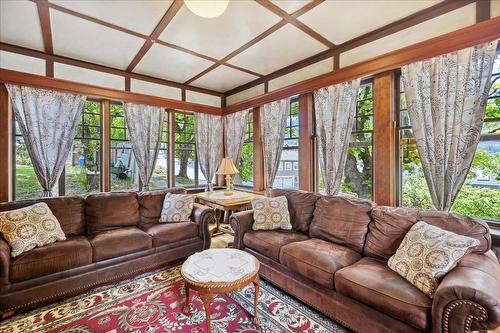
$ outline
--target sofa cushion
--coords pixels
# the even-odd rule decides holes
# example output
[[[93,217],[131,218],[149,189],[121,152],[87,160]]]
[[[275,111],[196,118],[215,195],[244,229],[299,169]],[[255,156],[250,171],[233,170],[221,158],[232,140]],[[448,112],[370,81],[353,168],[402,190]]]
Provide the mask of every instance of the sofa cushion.
[[[371,215],[373,221],[369,226],[364,253],[365,255],[380,258],[387,259],[394,254],[406,234],[417,221],[422,221],[448,231],[461,235],[467,236],[478,240],[481,243],[473,249],[472,252],[483,253],[487,251],[491,248],[491,238],[487,224],[480,219],[456,214],[439,211],[397,207],[379,206],[373,208]]]
[[[136,227],[125,227],[119,229],[104,231],[97,234],[89,238],[89,240],[93,250],[93,261],[96,262],[107,259],[121,256],[147,249],[152,248],[152,238],[146,233]]]
[[[334,288],[334,273],[338,270],[352,264],[361,259],[361,255],[355,251],[344,246],[319,239],[312,239],[288,244],[282,247],[280,253],[280,263],[284,265],[294,272],[310,279],[319,284],[332,289]]]
[[[187,194],[186,189],[182,187],[171,188],[162,190],[158,190],[146,191],[138,193],[139,210],[141,222],[143,224],[145,223],[158,222],[160,218],[164,200],[167,193],[182,194]]]
[[[410,283],[395,272],[388,268],[386,262],[372,258],[365,257],[351,266],[341,269],[335,273],[335,287],[338,292],[343,294],[413,326],[421,330],[426,331],[430,331],[432,300]]]
[[[10,282],[14,283],[28,280],[42,276],[64,271],[93,263],[92,262],[92,249],[90,244],[85,236],[70,237],[63,241],[58,242],[28,251],[11,260],[10,267]]]
[[[43,198],[35,200],[24,200],[5,203],[0,203],[0,212],[17,209],[33,205],[39,202],[45,202],[53,214],[59,222],[62,229],[66,236],[73,236],[85,234],[85,228],[84,199],[81,197],[55,197],[51,198]]]
[[[140,226],[142,230],[152,237],[152,246],[157,247],[162,245],[169,244],[179,241],[196,237],[198,236],[198,224],[191,222],[181,222],[177,223],[150,223]]]
[[[279,261],[280,250],[282,246],[294,242],[302,241],[308,239],[308,236],[303,234],[291,231],[249,231],[244,234],[243,241],[244,245],[276,261]]]
[[[369,224],[371,220],[370,213],[373,205],[370,201],[354,199],[338,196],[322,196],[316,203],[312,222],[310,228],[310,236],[316,238],[322,239],[342,245],[344,245],[362,254],[362,252]]]
[[[271,193],[271,197],[284,196],[287,198],[291,222],[293,230],[305,233],[309,232],[309,227],[312,220],[316,202],[320,197],[320,195],[316,193],[294,190],[278,189],[273,189]]]
[[[101,231],[110,230],[126,226],[133,226],[138,225],[140,221],[139,206],[136,193],[132,192],[115,192],[113,193],[101,193],[89,195],[86,199],[86,206],[85,210],[87,223],[87,230],[89,234],[94,234]]]

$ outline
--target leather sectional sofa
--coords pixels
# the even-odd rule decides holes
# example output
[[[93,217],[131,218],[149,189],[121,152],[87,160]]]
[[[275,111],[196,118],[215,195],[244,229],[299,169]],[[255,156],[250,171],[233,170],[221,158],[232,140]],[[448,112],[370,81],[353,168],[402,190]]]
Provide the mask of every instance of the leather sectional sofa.
[[[72,296],[100,285],[123,279],[179,261],[198,251],[209,248],[211,242],[207,224],[214,218],[212,208],[196,204],[191,215],[191,222],[171,223],[158,223],[166,192],[181,193],[187,192],[182,188],[167,189],[139,193],[131,192],[122,192],[93,194],[86,197],[63,197],[11,202],[0,204],[0,211],[16,209],[42,201],[47,204],[59,221],[67,239],[42,247],[31,250],[11,259],[9,244],[0,237],[0,310],[4,318],[15,313]]]
[[[336,196],[324,196],[313,193],[288,190],[273,190],[272,196],[286,195],[288,202],[293,231],[252,231],[253,210],[233,214],[230,223],[235,232],[234,247],[244,250],[256,256],[261,263],[260,274],[266,279],[355,332],[417,332],[454,333],[478,330],[494,329],[500,325],[500,265],[491,250],[491,239],[488,226],[481,220],[442,212],[377,206],[371,202]],[[448,230],[479,239],[480,245],[462,259],[455,268],[444,277],[432,299],[427,296],[387,266],[387,260],[395,252],[407,231],[419,219]]]

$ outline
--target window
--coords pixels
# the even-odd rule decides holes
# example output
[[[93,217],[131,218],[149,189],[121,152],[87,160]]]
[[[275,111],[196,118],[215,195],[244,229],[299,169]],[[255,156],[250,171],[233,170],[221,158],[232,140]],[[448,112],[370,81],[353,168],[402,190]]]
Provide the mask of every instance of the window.
[[[65,195],[69,196],[76,195],[83,195],[100,191],[100,172],[101,150],[101,103],[98,101],[86,100],[85,105],[73,144],[72,148],[65,165],[65,175],[64,179],[65,183]]]
[[[125,119],[125,112],[122,104],[110,103],[111,131],[111,140],[110,175],[111,190],[114,191],[138,189],[138,178],[136,165]]]
[[[360,86],[358,94],[355,113],[344,173],[341,185],[340,192],[350,193],[360,198],[371,199],[372,195],[372,158],[373,114],[374,110],[373,103],[373,81],[364,81]],[[319,184],[319,188],[320,192],[324,192],[324,185],[322,177],[320,175]]]
[[[14,185],[15,189],[14,194],[14,200],[33,199],[37,199],[43,190],[38,181],[30,158],[27,149],[23,136],[21,134],[17,121],[15,123],[15,178]],[[57,190],[53,193],[57,194]]]
[[[241,186],[248,187],[253,187],[253,153],[254,149],[253,138],[253,111],[250,111],[247,118],[247,123],[245,127],[244,138],[240,162],[238,168],[240,172],[234,179],[234,183]]]
[[[181,112],[175,112],[175,182],[177,186],[184,186],[186,187],[199,185],[198,177],[203,175],[199,169],[196,156],[195,131],[194,126],[194,115],[192,114]]]
[[[481,136],[468,176],[453,205],[451,211],[466,215],[474,216],[496,221],[500,220],[500,91],[500,54],[497,54],[492,77],[492,85],[487,104]],[[412,132],[402,83],[400,79],[400,86],[398,119],[400,166],[400,205],[407,207],[413,207],[432,208],[432,201],[427,186]]]
[[[287,188],[298,189],[299,185],[299,176],[298,167],[295,170],[292,166],[295,162],[298,166],[299,156],[299,103],[298,98],[295,98],[290,101],[290,108],[286,123],[283,148],[280,161],[280,165],[273,184],[273,187],[278,188]]]
[[[168,165],[169,157],[168,151],[169,129],[169,122],[168,113],[169,112],[165,111],[164,118],[162,126],[162,133],[159,152],[157,158],[154,170],[152,176],[150,180],[150,189],[163,188],[168,188]]]

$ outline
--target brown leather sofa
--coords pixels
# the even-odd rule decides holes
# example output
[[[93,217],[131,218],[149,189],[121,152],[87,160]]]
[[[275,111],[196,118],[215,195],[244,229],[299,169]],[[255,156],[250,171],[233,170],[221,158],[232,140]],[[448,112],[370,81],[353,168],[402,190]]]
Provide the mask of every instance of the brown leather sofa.
[[[235,233],[234,247],[245,250],[258,258],[261,262],[260,275],[289,293],[354,331],[370,333],[383,332],[417,332],[454,333],[478,330],[494,329],[500,325],[500,265],[491,250],[491,239],[488,226],[482,221],[468,217],[440,212],[379,206],[367,201],[288,190],[273,190],[272,196],[287,196],[293,231],[252,231],[253,210],[233,214],[230,221]],[[395,252],[406,233],[417,220],[422,220],[445,229],[479,239],[480,245],[462,259],[457,266],[444,277],[432,300],[387,266],[387,260]]]
[[[47,204],[59,221],[67,239],[23,253],[15,258],[11,258],[9,244],[0,236],[0,310],[4,318],[14,313],[75,295],[99,285],[123,279],[179,261],[210,246],[208,223],[213,220],[213,212],[211,208],[196,204],[191,215],[191,222],[171,223],[158,223],[166,192],[181,193],[187,192],[182,187],[137,193],[133,192],[122,192],[93,194],[86,197],[64,197],[12,202],[0,204],[0,211],[16,209],[42,201]]]

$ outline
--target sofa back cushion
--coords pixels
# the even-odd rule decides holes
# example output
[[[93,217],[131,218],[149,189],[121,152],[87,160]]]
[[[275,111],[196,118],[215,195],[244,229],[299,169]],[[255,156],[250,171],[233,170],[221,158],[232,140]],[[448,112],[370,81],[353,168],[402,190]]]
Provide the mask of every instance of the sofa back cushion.
[[[373,205],[370,201],[355,199],[339,196],[322,196],[317,200],[309,233],[311,237],[323,239],[332,242],[343,245],[356,251],[362,253],[363,247],[369,224],[371,220],[370,213]]]
[[[56,197],[54,198],[43,198],[35,200],[26,200],[3,203],[0,204],[0,211],[4,211],[13,210],[29,206],[39,202],[45,202],[53,214],[57,219],[62,229],[66,236],[70,236],[85,235],[85,216],[84,211],[85,207],[83,198],[79,197]]]
[[[102,231],[115,229],[126,226],[134,226],[138,225],[140,221],[139,206],[136,192],[115,192],[113,193],[101,193],[89,195],[85,200],[86,204],[85,210],[87,225],[87,233],[94,234]]]
[[[271,193],[272,197],[284,196],[287,198],[288,206],[292,226],[292,230],[304,233],[308,233],[310,225],[312,221],[315,208],[316,202],[320,197],[320,195],[316,193],[295,190],[273,189]]]
[[[491,237],[489,232],[489,228],[485,222],[479,219],[441,211],[417,209],[399,207],[377,206],[372,211],[372,222],[369,226],[369,229],[364,250],[364,255],[386,260],[395,253],[406,234],[417,221],[422,221],[440,228],[457,234],[466,236],[477,239],[480,243],[471,251],[482,253],[488,251],[491,247]]]
[[[138,193],[139,210],[140,216],[140,225],[153,222],[158,222],[160,218],[164,200],[166,193],[179,194],[186,194],[187,192],[185,188],[181,187],[176,187],[172,188],[160,190],[147,191]]]

